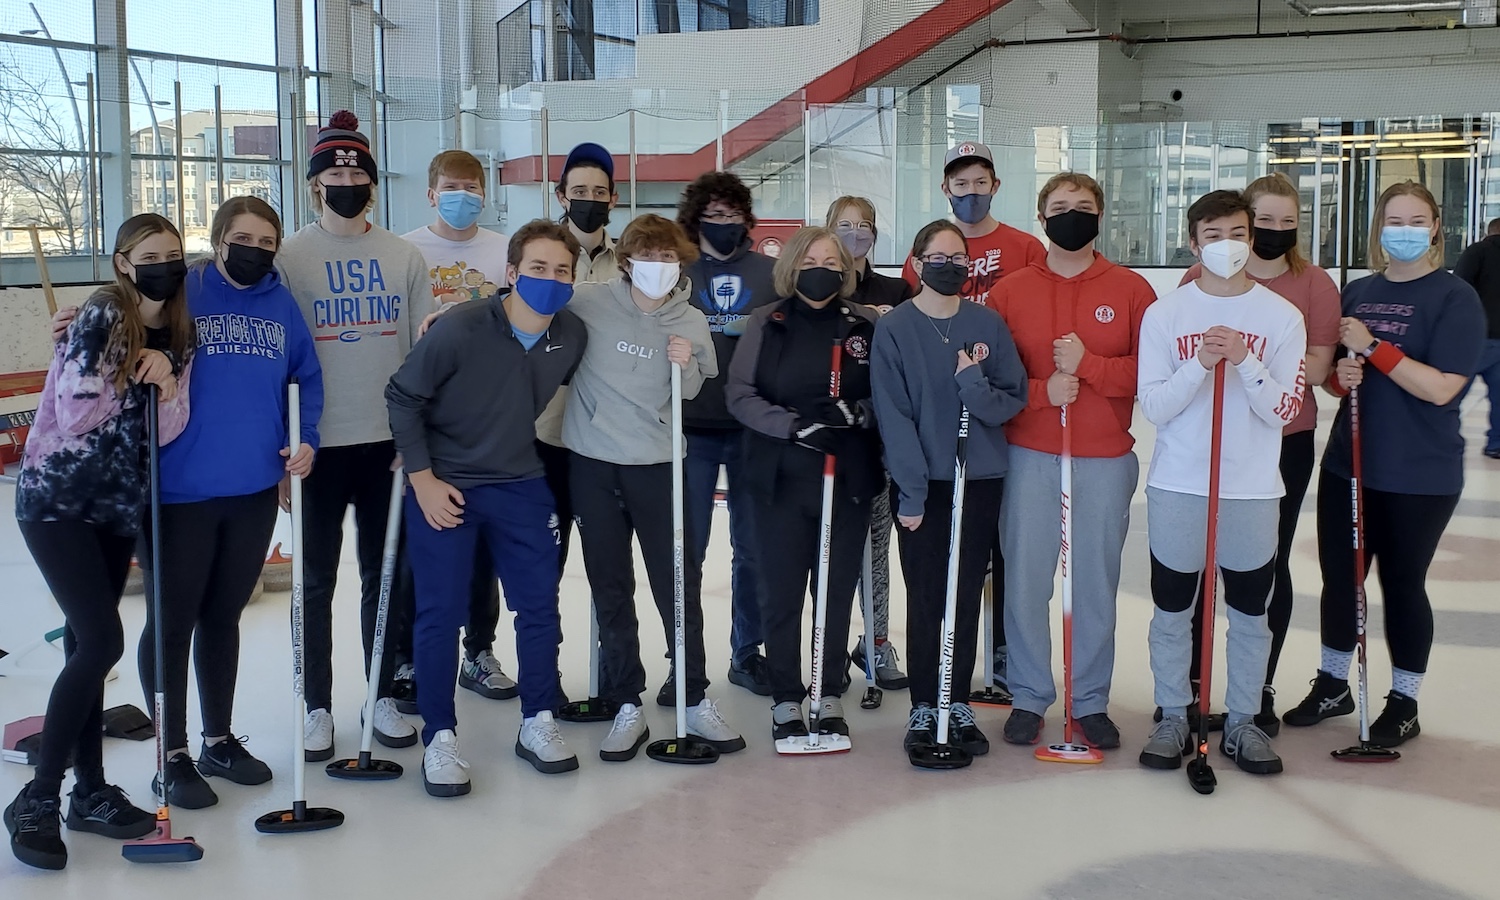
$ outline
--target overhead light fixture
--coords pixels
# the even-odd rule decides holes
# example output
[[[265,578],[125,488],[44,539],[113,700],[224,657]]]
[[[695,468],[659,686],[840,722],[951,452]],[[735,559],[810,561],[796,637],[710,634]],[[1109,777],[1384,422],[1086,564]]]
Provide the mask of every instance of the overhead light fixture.
[[[1457,11],[1465,8],[1464,0],[1411,0],[1407,2],[1397,2],[1355,3],[1344,0],[1329,3],[1324,0],[1288,0],[1289,5],[1299,13],[1305,16],[1348,15],[1386,13],[1405,13],[1429,11]]]

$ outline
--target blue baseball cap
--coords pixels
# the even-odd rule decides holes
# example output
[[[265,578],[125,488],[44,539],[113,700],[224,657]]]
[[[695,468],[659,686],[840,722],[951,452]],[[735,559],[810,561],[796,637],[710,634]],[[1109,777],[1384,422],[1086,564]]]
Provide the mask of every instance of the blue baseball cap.
[[[605,148],[597,143],[585,142],[574,147],[568,155],[564,164],[561,175],[565,177],[568,172],[577,165],[586,163],[595,165],[603,170],[610,179],[614,179],[614,162],[611,153]]]

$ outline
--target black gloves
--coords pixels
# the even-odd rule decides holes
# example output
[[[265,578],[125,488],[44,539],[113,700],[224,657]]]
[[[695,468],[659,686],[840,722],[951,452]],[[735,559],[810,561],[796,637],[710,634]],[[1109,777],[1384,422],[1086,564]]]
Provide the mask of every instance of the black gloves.
[[[799,411],[801,416],[810,421],[834,427],[858,427],[864,425],[864,416],[857,403],[850,403],[844,400],[830,397],[823,397],[814,401]]]
[[[797,420],[792,437],[793,442],[823,454],[836,455],[842,442],[841,430],[847,426],[840,427],[828,425],[802,417]]]

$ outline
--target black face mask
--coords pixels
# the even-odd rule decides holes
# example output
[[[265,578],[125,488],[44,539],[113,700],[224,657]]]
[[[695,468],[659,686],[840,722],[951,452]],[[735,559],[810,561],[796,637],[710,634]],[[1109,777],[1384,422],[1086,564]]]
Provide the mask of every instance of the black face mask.
[[[1077,251],[1086,246],[1098,236],[1100,221],[1098,215],[1080,210],[1071,210],[1045,218],[1044,230],[1049,239],[1057,246],[1070,252]]]
[[[968,268],[952,262],[940,265],[924,262],[920,276],[920,280],[939,294],[946,296],[954,296],[959,295],[968,276]]]
[[[368,184],[359,184],[355,185],[323,185],[324,202],[335,213],[344,219],[354,219],[362,217],[370,202],[373,188]]]
[[[185,261],[180,259],[165,262],[139,265],[135,266],[134,282],[137,289],[147,299],[158,302],[164,302],[177,295],[185,279],[187,268]]]
[[[1252,249],[1256,256],[1268,261],[1277,259],[1288,253],[1298,242],[1298,229],[1277,230],[1255,227],[1253,231]]]
[[[592,234],[605,226],[608,222],[610,212],[607,202],[576,199],[570,199],[566,216],[582,234]]]
[[[741,223],[718,223],[703,221],[700,224],[700,232],[714,250],[721,255],[726,256],[732,253],[742,244],[747,233],[747,227]]]
[[[248,287],[258,284],[272,269],[274,265],[275,251],[253,246],[228,242],[223,260],[225,272],[235,283]]]
[[[835,296],[844,284],[844,273],[821,267],[800,270],[796,282],[796,289],[803,297],[812,302],[822,302]]]

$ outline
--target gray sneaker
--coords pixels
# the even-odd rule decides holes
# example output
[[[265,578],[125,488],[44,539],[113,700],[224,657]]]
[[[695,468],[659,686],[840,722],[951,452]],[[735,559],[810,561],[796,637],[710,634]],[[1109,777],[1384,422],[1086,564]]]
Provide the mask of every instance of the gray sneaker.
[[[901,690],[909,687],[909,677],[900,669],[897,652],[893,644],[889,640],[882,642],[877,642],[874,651],[875,678],[877,686],[884,690]],[[866,669],[867,662],[866,652],[863,635],[858,640],[850,657],[862,672]]]
[[[1264,732],[1251,721],[1231,728],[1227,726],[1221,738],[1220,749],[1222,754],[1234,760],[1240,769],[1248,773],[1262,775],[1282,773],[1283,769],[1282,761],[1272,748],[1270,740]]]
[[[1141,764],[1147,767],[1158,769],[1180,769],[1182,759],[1189,751],[1189,727],[1185,717],[1165,716],[1157,723],[1139,757]]]

